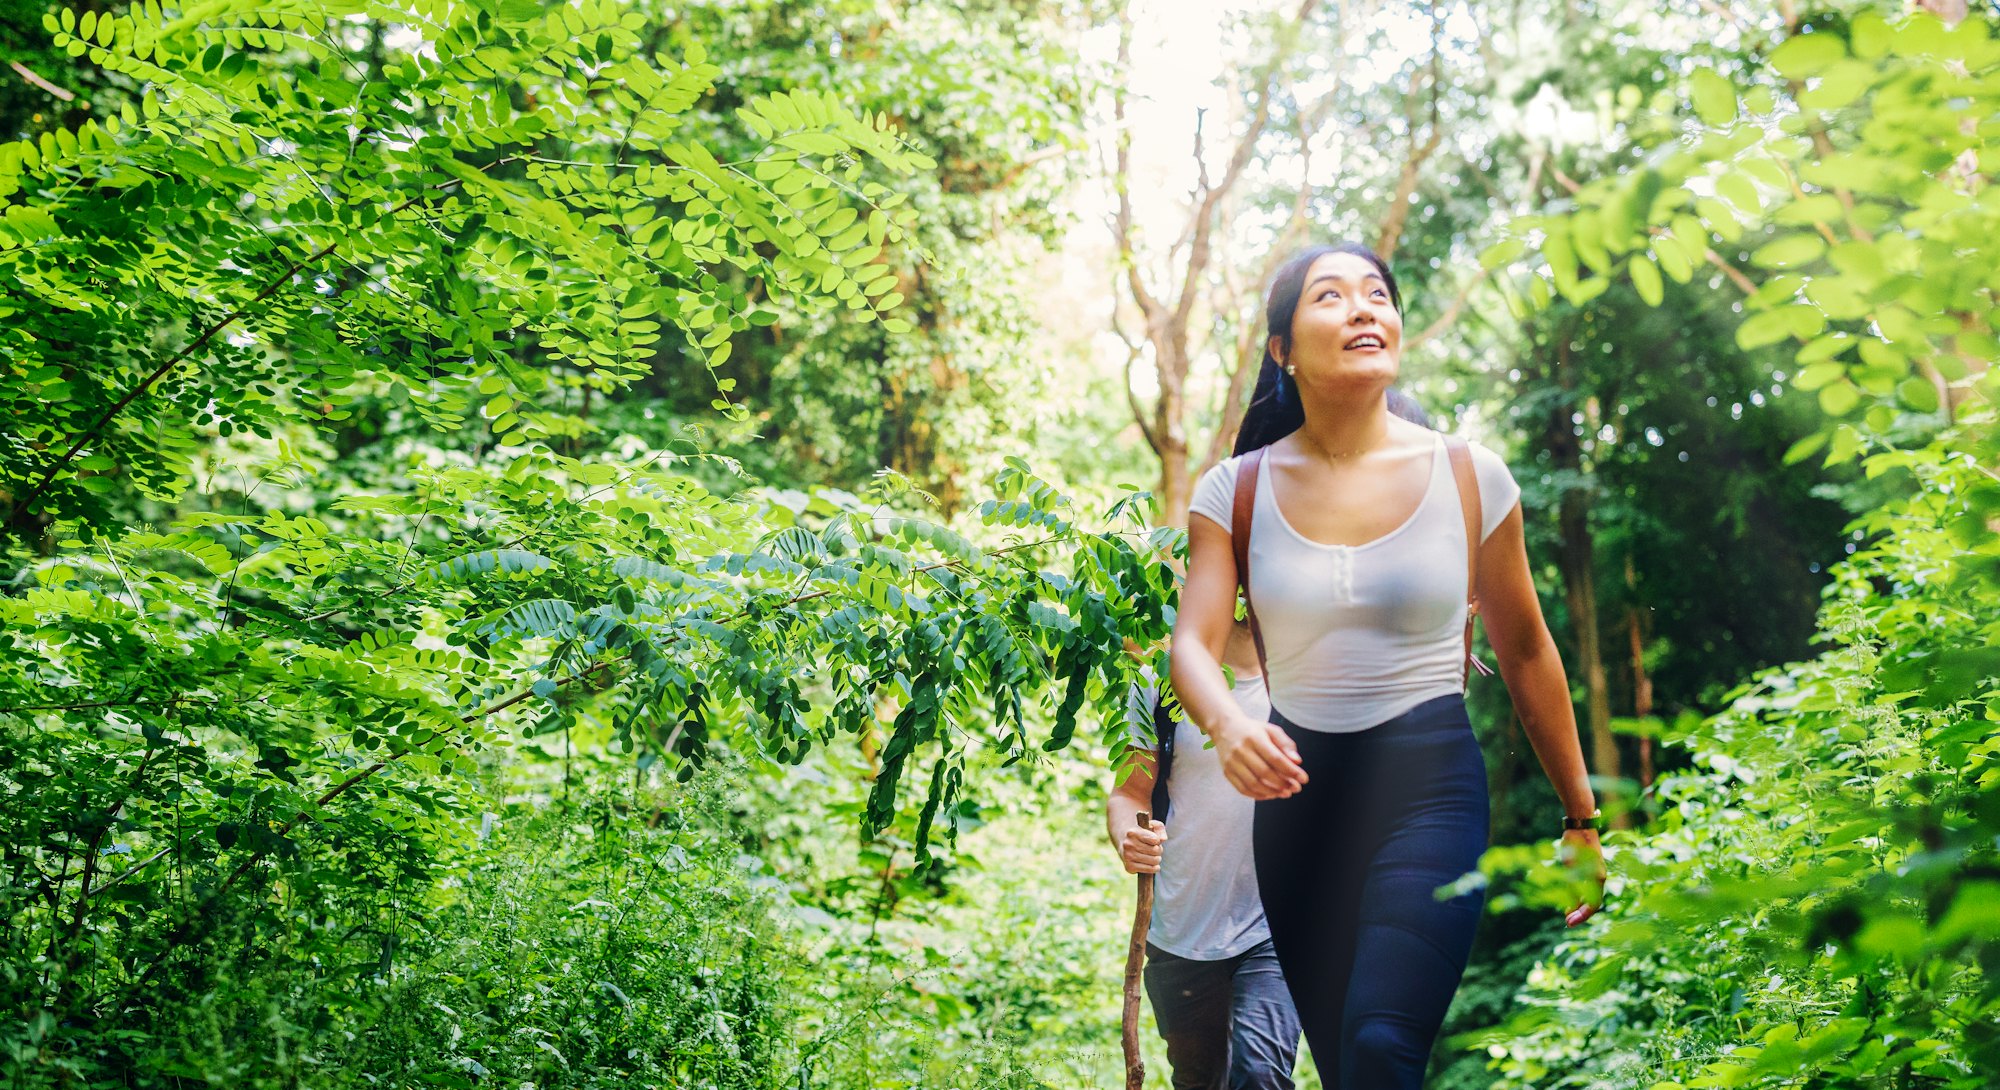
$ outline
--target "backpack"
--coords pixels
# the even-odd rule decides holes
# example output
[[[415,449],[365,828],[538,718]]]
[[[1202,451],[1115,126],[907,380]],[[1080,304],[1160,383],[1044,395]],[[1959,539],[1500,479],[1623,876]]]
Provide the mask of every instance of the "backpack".
[[[1166,822],[1170,803],[1169,782],[1174,754],[1174,743],[1178,725],[1172,719],[1167,709],[1162,686],[1161,693],[1154,698],[1152,711],[1154,732],[1156,741],[1155,760],[1155,778],[1151,798],[1151,814],[1154,820]]]

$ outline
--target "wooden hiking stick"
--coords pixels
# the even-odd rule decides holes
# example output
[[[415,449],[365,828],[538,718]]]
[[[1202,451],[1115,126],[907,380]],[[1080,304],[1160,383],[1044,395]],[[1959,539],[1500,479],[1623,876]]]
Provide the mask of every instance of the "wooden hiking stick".
[[[1145,1071],[1140,1053],[1139,1032],[1139,1008],[1142,972],[1154,893],[1154,874],[1137,874],[1137,899],[1124,976],[1122,1028],[1122,1042],[1126,1068],[1126,1090],[1142,1090]],[[1140,828],[1151,828],[1151,814],[1141,810],[1136,816]]]

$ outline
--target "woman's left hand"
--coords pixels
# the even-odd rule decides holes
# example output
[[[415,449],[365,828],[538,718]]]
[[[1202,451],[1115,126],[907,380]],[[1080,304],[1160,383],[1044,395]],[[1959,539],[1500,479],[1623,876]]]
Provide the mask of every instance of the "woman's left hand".
[[[1603,903],[1607,870],[1604,862],[1602,845],[1597,831],[1588,829],[1566,831],[1558,848],[1558,862],[1569,870],[1572,888],[1577,889],[1582,902],[1565,914],[1565,925],[1573,927],[1583,923],[1600,910]]]

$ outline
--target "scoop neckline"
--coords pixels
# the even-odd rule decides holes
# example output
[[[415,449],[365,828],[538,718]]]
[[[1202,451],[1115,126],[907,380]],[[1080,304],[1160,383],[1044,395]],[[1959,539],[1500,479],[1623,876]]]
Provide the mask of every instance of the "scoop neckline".
[[[1442,446],[1442,436],[1434,432],[1431,462],[1425,486],[1417,504],[1411,512],[1399,525],[1369,541],[1354,545],[1320,542],[1306,536],[1295,528],[1285,516],[1275,493],[1275,473],[1261,473],[1258,488],[1260,502],[1266,498],[1278,524],[1295,540],[1314,549],[1329,551],[1356,551],[1368,549],[1397,537],[1413,525],[1429,504],[1439,476],[1437,463]]]

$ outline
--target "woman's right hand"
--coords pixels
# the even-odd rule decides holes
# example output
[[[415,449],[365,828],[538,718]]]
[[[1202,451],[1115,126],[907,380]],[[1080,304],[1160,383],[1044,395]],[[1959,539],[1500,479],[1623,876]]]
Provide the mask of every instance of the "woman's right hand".
[[[1234,788],[1249,798],[1261,800],[1288,797],[1298,792],[1308,782],[1296,745],[1280,726],[1245,716],[1234,716],[1211,732],[1225,776]]]
[[[1135,824],[1126,830],[1118,845],[1118,850],[1127,872],[1134,874],[1156,874],[1160,869],[1166,833],[1164,824],[1156,820],[1151,822],[1149,829]]]

